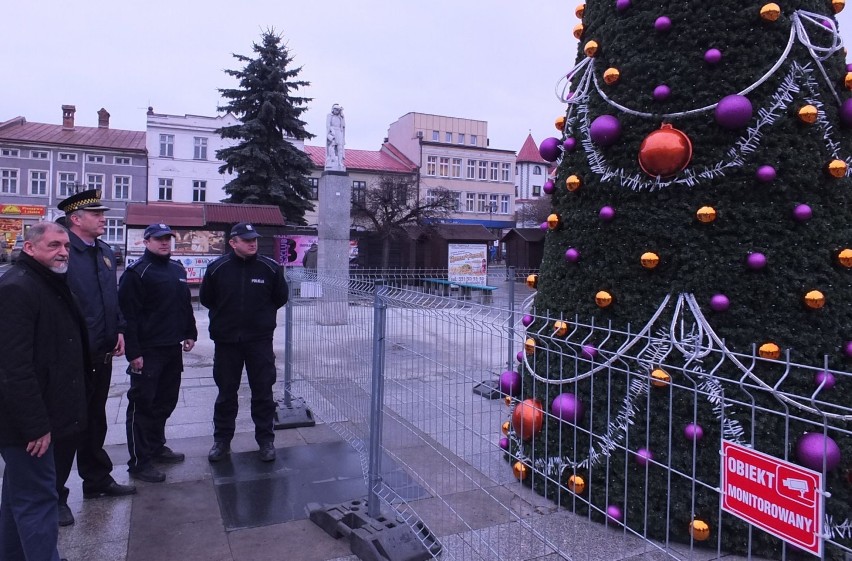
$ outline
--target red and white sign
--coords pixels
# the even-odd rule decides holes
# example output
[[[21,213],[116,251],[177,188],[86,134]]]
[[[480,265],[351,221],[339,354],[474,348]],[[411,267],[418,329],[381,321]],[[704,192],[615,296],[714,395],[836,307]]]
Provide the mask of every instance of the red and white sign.
[[[823,547],[822,530],[823,506],[822,493],[822,474],[735,443],[722,440],[722,473],[721,482],[723,510],[736,516],[771,534],[813,554],[821,556]]]

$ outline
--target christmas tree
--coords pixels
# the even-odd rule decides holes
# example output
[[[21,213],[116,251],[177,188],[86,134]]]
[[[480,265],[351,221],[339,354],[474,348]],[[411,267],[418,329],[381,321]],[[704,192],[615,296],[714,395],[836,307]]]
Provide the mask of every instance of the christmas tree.
[[[518,478],[570,508],[660,541],[672,540],[777,558],[795,549],[723,511],[720,484],[723,440],[822,472],[825,490],[823,528],[826,559],[840,559],[852,549],[852,243],[852,179],[852,78],[839,37],[836,16],[845,0],[792,0],[778,4],[747,0],[696,1],[590,0],[577,8],[579,49],[576,65],[557,86],[567,111],[555,121],[560,134],[541,143],[541,156],[559,165],[545,191],[553,195],[546,244],[533,307],[525,318],[526,340],[518,375],[504,373],[500,386],[515,398],[503,443]]]

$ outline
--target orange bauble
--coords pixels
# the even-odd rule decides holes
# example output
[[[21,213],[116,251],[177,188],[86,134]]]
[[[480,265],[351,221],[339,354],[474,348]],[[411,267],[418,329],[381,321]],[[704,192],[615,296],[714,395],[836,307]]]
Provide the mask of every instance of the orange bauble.
[[[763,344],[759,347],[758,352],[759,356],[766,359],[778,359],[781,354],[781,350],[779,346],[772,342],[768,342]]]
[[[848,248],[845,248],[838,253],[837,258],[841,265],[847,268],[852,268],[852,249]]]
[[[564,116],[560,116],[555,119],[554,125],[557,130],[561,132],[564,131],[565,124],[566,122],[566,117]]]
[[[513,466],[513,473],[517,480],[524,480],[528,476],[529,472],[529,468],[524,464],[520,461],[517,461]]]
[[[532,399],[526,399],[516,406],[512,414],[512,425],[515,432],[522,440],[529,440],[542,430],[544,417],[542,406],[538,400]]]
[[[685,169],[691,160],[693,153],[692,143],[687,135],[678,129],[673,128],[670,124],[664,123],[659,130],[653,131],[643,141],[639,150],[639,163],[642,170],[647,174],[653,177],[666,177],[674,175]]]
[[[585,489],[585,482],[582,476],[576,475],[572,475],[568,478],[567,485],[568,489],[572,492],[576,494],[582,494]]]
[[[586,6],[585,4],[579,4],[575,9],[575,16],[578,18],[582,19],[584,15]],[[840,0],[836,0],[834,1],[838,1]]]
[[[806,306],[811,309],[818,309],[822,308],[825,304],[825,296],[821,291],[817,290],[811,290],[805,294],[804,298]]]
[[[584,31],[584,26],[582,23],[578,23],[580,24],[575,25],[573,29],[572,33],[575,38],[579,40],[582,36]]]
[[[561,321],[555,321],[554,324],[554,336],[563,337],[567,334],[568,330],[568,326],[567,322]]]
[[[695,541],[706,541],[710,536],[710,529],[709,525],[705,522],[699,519],[695,519],[690,523],[689,528],[690,533]]]
[[[640,258],[640,262],[643,267],[647,269],[652,269],[656,267],[659,263],[660,259],[656,253],[650,252],[644,252]]]

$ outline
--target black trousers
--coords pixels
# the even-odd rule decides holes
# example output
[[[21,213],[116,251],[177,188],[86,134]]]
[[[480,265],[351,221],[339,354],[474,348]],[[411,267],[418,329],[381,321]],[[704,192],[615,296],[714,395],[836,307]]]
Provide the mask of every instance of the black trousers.
[[[108,485],[114,481],[111,475],[113,463],[104,449],[104,444],[107,432],[107,422],[105,408],[110,388],[112,369],[112,359],[105,360],[105,353],[93,358],[93,369],[87,381],[88,396],[86,428],[78,436],[60,439],[55,442],[56,481],[60,504],[66,502],[69,491],[65,485],[71,472],[74,457],[76,452],[78,473],[83,480],[83,492],[95,491]]]
[[[180,344],[162,347],[146,348],[142,351],[143,365],[141,374],[130,374],[131,385],[127,395],[128,403],[126,426],[129,456],[128,472],[141,471],[150,464],[152,458],[165,444],[165,424],[174,411],[178,401],[183,365]]]
[[[215,343],[213,377],[219,391],[214,408],[214,441],[230,443],[235,431],[235,422],[238,411],[238,395],[243,369],[245,367],[251,392],[251,414],[255,427],[255,438],[258,444],[271,443],[275,440],[273,428],[276,405],[273,396],[272,387],[277,377],[275,358],[272,347],[272,339],[235,343]]]

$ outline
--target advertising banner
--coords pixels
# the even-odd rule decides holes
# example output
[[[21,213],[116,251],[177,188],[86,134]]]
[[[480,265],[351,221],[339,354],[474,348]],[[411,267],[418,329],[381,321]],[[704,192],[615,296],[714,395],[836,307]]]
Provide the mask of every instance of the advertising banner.
[[[487,244],[448,244],[448,280],[452,282],[483,285],[487,284]]]
[[[186,270],[188,282],[192,284],[200,283],[209,263],[224,254],[226,246],[224,234],[219,231],[180,229],[174,229],[175,236],[172,247],[172,259],[183,264]],[[127,229],[127,246],[126,267],[138,260],[145,250],[144,239],[144,229]]]
[[[41,216],[45,216],[45,207],[43,206],[22,205],[6,204],[0,204],[0,214],[11,215]]]
[[[289,267],[302,267],[305,254],[313,243],[319,244],[318,236],[314,235],[276,235],[276,252],[278,256],[278,262],[283,265]],[[357,262],[358,256],[358,244],[357,240],[350,240],[349,262],[351,267]]]

